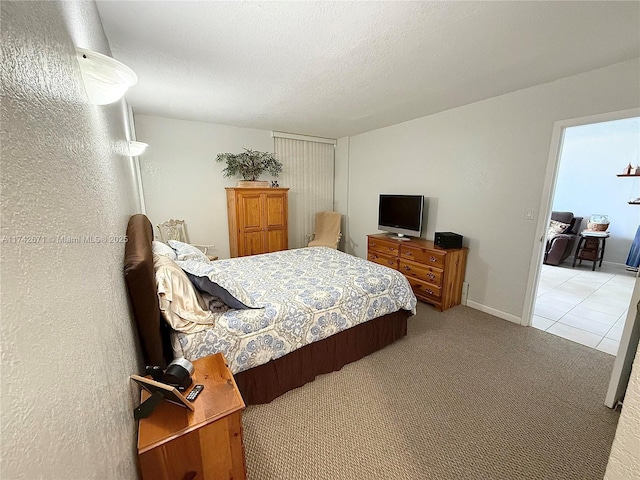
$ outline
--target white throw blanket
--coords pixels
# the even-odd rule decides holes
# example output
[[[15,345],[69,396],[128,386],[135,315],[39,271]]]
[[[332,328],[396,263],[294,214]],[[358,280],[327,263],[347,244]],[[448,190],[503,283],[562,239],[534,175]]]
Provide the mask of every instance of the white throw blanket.
[[[187,276],[181,268],[169,258],[164,256],[154,255],[154,266],[160,309],[165,319],[174,330],[185,333],[195,333],[213,327],[215,323],[215,316],[208,308],[208,301],[195,289]]]

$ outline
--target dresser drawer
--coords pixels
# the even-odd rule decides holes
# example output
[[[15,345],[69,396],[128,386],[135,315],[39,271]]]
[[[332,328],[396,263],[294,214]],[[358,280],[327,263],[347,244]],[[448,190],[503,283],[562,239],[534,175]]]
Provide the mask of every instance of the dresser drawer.
[[[443,270],[438,268],[418,264],[402,259],[399,261],[399,271],[407,276],[410,276],[428,282],[437,286],[441,286],[442,284]]]
[[[418,247],[406,245],[402,245],[400,248],[400,257],[409,260],[443,269],[445,265],[445,259],[446,253],[442,253],[436,251]]]
[[[392,268],[398,270],[398,257],[391,257],[374,252],[369,252],[367,258],[370,261]]]
[[[407,281],[408,280],[416,296],[421,297],[419,296],[431,298],[435,300],[439,300],[441,296],[441,288],[437,286],[412,277],[407,277]]]
[[[385,255],[393,257],[398,256],[399,248],[398,244],[393,242],[378,239],[369,237],[368,240],[368,252],[370,253],[374,252],[381,253]]]

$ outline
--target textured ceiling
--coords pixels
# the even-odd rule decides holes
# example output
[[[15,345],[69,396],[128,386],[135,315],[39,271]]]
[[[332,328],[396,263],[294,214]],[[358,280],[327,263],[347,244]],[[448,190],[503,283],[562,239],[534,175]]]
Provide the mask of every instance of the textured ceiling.
[[[97,1],[98,7],[114,57],[131,67],[139,75],[139,83],[126,95],[137,113],[263,129],[339,138],[408,120],[640,56],[640,2],[273,2]]]

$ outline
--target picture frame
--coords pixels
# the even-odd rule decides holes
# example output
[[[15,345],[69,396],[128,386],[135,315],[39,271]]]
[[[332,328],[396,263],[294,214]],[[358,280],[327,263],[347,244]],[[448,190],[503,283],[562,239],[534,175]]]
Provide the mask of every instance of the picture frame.
[[[194,411],[194,407],[175,387],[144,377],[137,375],[132,375],[129,377],[152,395],[157,392],[161,394],[164,400],[184,408]]]

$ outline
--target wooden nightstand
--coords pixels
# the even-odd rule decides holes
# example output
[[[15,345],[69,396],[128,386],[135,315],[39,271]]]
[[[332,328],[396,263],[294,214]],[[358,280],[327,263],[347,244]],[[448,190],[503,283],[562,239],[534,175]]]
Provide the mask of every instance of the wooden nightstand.
[[[139,421],[138,454],[142,478],[148,480],[196,479],[201,480],[237,480],[246,479],[246,472],[242,434],[241,413],[245,405],[222,354],[218,353],[192,362],[194,366],[193,385],[202,383],[205,387],[193,403],[194,412],[165,401],[161,403],[149,417]],[[143,391],[143,400],[149,395]]]

